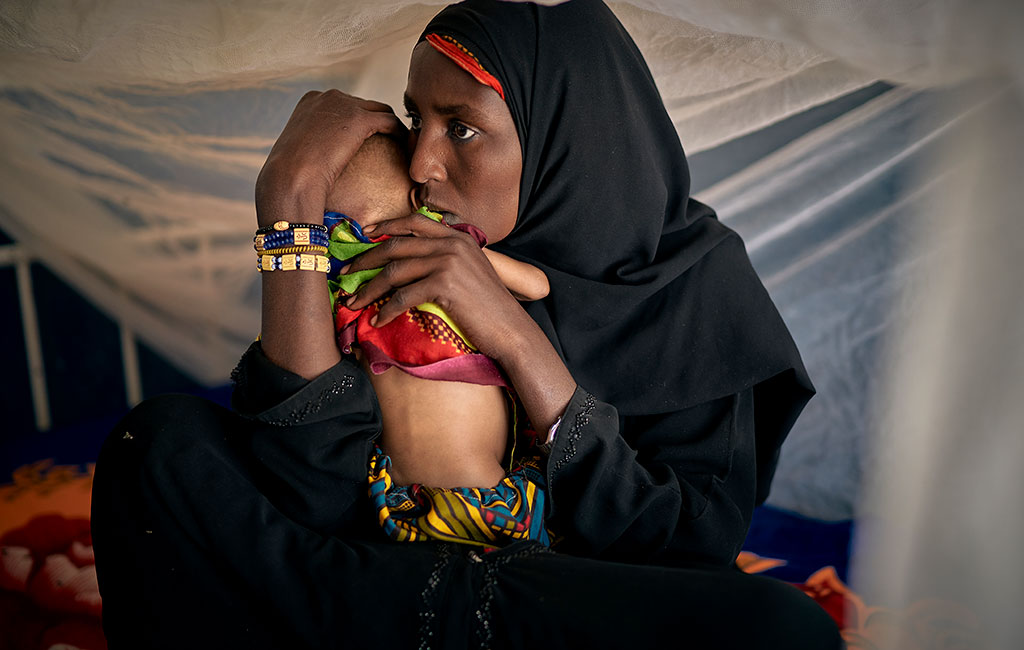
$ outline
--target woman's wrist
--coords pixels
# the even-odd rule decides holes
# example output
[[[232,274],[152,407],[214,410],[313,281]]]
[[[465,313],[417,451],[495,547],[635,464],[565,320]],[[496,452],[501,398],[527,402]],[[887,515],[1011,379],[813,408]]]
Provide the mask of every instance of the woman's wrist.
[[[340,358],[333,339],[333,320],[329,307],[329,295],[323,273],[316,271],[297,270],[293,271],[268,271],[263,273],[262,320],[263,353],[275,364],[307,379],[314,378],[335,364]],[[318,224],[323,222],[323,201],[316,198],[308,183],[296,175],[279,176],[268,169],[270,162],[261,172],[256,191],[257,222],[261,229],[280,221]]]
[[[327,191],[308,175],[300,174],[283,175],[279,174],[265,176],[266,166],[257,181],[255,201],[259,228],[269,226],[280,220],[307,223],[322,223]]]
[[[547,431],[564,412],[576,389],[576,383],[571,374],[541,329],[524,311],[524,322],[511,328],[500,353],[495,358],[507,375],[526,411],[532,425],[536,431]]]
[[[264,354],[275,364],[307,379],[313,379],[337,363],[341,358],[334,339],[333,319],[329,306],[330,302],[327,284],[322,272],[297,270],[266,272],[262,274],[262,286],[263,294],[261,339]]]

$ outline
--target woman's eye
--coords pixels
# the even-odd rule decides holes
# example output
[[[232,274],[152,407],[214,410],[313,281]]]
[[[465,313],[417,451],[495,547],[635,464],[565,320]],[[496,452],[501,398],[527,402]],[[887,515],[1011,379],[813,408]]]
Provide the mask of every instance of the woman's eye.
[[[453,122],[450,127],[449,132],[455,138],[459,140],[471,140],[477,133],[477,132],[463,124],[458,122]]]
[[[410,120],[410,130],[415,131],[420,130],[421,126],[421,120],[420,116],[413,114],[409,113],[405,116]]]

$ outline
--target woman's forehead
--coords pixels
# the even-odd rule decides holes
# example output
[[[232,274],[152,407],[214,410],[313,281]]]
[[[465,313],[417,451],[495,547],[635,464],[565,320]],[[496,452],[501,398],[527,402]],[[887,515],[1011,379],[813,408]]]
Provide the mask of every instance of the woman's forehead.
[[[407,109],[419,112],[429,111],[436,114],[467,119],[486,120],[497,111],[508,112],[506,104],[494,89],[479,82],[471,75],[424,41],[418,44],[412,54],[404,102]]]

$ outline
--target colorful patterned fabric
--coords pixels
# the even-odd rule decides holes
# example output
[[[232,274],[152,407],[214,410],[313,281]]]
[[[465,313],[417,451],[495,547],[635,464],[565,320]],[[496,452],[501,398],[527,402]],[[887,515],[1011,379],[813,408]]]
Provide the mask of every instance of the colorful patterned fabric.
[[[369,493],[383,531],[394,541],[424,541],[432,539],[496,548],[521,540],[535,540],[547,546],[551,544],[544,526],[545,486],[544,474],[538,457],[524,458],[495,488],[436,488],[415,484],[408,486],[395,486],[389,472],[391,465],[390,459],[378,446],[370,459],[369,480]]]
[[[393,366],[420,378],[503,386],[508,386],[497,365],[489,358],[477,351],[447,314],[435,303],[425,303],[411,309],[382,327],[374,327],[370,323],[390,297],[385,297],[360,310],[352,310],[345,306],[344,301],[379,273],[380,269],[369,269],[343,275],[337,272],[341,265],[386,240],[387,236],[371,239],[364,235],[358,223],[350,217],[330,212],[324,222],[330,224],[329,256],[338,261],[328,279],[332,300],[338,344],[344,353],[351,354],[353,345],[359,345],[372,371],[378,374]],[[441,216],[421,208],[421,213],[438,222]]]

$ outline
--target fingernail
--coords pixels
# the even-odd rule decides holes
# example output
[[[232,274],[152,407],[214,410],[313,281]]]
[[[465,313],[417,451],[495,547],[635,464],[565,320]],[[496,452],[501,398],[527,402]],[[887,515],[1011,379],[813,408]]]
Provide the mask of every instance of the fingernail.
[[[347,263],[339,269],[339,274],[346,274],[351,265],[351,263]]]
[[[377,319],[378,321],[378,317],[379,316],[375,315],[370,319],[370,325],[376,327]]]
[[[362,228],[362,232],[365,234],[372,232],[376,229],[376,225],[369,225]]]
[[[347,307],[352,305],[355,301],[357,296],[353,295],[352,295],[344,302]]]

